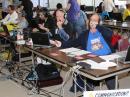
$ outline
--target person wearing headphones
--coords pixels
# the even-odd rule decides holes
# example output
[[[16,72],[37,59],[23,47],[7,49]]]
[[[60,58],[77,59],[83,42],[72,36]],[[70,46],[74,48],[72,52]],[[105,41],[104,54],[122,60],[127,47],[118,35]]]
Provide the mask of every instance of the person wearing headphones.
[[[37,23],[37,28],[35,28],[34,27],[33,32],[39,32],[37,31],[44,32],[49,32],[51,36],[54,34],[55,30],[55,21],[51,15],[49,13],[47,9],[42,9],[41,11],[40,9],[39,15],[40,19],[38,25]]]
[[[66,12],[64,10],[60,9],[61,10],[57,10],[56,13],[56,25],[55,34],[54,34],[52,39],[54,40],[50,42],[52,43],[50,44],[54,44],[54,46],[56,41],[57,43],[57,39],[59,41],[65,42],[71,39],[73,39],[73,33],[74,35],[73,30],[72,24],[66,19]]]
[[[61,41],[55,42],[58,44],[54,44],[58,47],[64,48],[73,47],[77,47],[81,46],[82,49],[88,51],[89,51],[93,54],[98,56],[111,54],[112,53],[114,52],[113,47],[111,45],[111,40],[113,32],[112,30],[103,26],[101,26],[99,25],[100,19],[99,15],[96,13],[94,13],[90,18],[89,22],[88,26],[89,24],[89,29],[82,33],[78,39],[73,40],[65,42],[59,42]],[[115,89],[115,78],[114,76],[106,79],[105,79],[108,89]],[[88,91],[90,90],[94,90],[95,84],[96,82],[97,84],[97,81],[93,81],[93,80],[87,78],[87,83],[88,85],[86,86]],[[83,76],[82,79],[81,78],[80,76],[77,76],[77,82],[80,86],[84,88],[84,82],[82,80],[83,79],[85,78]],[[73,84],[70,90],[70,91],[74,92],[74,84]],[[77,91],[82,91],[82,89],[77,86]]]

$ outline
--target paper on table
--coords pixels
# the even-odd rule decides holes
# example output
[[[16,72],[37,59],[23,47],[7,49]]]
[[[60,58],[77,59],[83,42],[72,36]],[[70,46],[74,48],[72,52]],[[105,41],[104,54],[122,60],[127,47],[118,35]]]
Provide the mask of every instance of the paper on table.
[[[111,54],[111,55],[99,56],[101,59],[108,60],[112,60],[120,58],[122,56],[120,56],[116,54]]]
[[[100,64],[92,60],[88,59],[89,60],[85,60],[81,61],[87,64],[91,65],[91,69],[98,69],[107,70],[109,68],[107,67],[102,65],[98,65]]]
[[[69,54],[73,55],[78,56],[86,54],[89,54],[91,52],[83,50],[79,50],[77,51],[72,52]]]
[[[80,49],[72,47],[70,48],[69,48],[58,50],[64,52],[65,53],[69,53],[77,51],[81,50]]]
[[[117,66],[117,64],[113,62],[100,62],[102,63],[98,63],[101,65],[109,68],[110,67]]]

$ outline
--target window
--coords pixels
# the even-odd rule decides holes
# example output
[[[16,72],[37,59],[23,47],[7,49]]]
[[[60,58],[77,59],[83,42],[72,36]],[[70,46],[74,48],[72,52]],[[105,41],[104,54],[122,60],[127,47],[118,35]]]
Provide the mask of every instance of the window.
[[[126,0],[114,0],[115,5],[125,5],[126,4]]]
[[[48,7],[49,2],[48,4],[49,0],[31,0],[33,4],[34,7],[37,7],[39,5],[42,7]]]

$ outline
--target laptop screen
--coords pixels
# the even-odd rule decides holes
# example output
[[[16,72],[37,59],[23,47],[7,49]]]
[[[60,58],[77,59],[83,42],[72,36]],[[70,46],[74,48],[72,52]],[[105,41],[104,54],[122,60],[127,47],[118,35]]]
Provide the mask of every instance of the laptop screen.
[[[2,26],[7,36],[10,36],[10,34],[6,25],[4,25]]]
[[[129,62],[128,61],[130,62],[130,47],[129,45],[127,52],[125,60],[125,62]]]
[[[50,46],[49,38],[49,34],[48,33],[38,32],[36,33],[31,33],[31,36],[33,43],[34,46]]]

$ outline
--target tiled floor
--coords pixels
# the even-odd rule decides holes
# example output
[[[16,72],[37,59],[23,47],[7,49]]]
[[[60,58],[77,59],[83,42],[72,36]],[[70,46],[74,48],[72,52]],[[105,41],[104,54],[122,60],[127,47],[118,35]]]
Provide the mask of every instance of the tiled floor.
[[[4,75],[0,74],[0,97],[49,97],[45,95],[38,95],[32,91],[34,91],[34,89],[30,90],[29,90],[23,86],[22,87],[21,82],[15,82],[10,79],[7,78],[7,77],[9,74],[10,73],[5,70],[1,70],[4,72],[6,72],[6,75]],[[129,76],[126,74],[122,75],[119,76],[121,76],[119,81],[120,87],[121,89],[130,88],[130,83],[129,85],[130,80],[130,76]],[[70,79],[65,86],[64,91],[64,97],[74,97],[74,93],[69,92],[69,89],[71,85],[72,81],[71,77]],[[54,90],[60,89],[61,91],[61,85],[55,85],[57,86],[48,87],[43,89],[50,91],[55,91],[54,93],[58,93],[59,95],[60,91],[59,90],[57,91]],[[63,78],[65,77],[66,73],[65,71],[62,71],[61,76],[62,74]],[[58,96],[51,94],[51,97],[58,97]],[[106,89],[106,88],[105,84],[102,89]],[[41,94],[46,94],[43,92],[41,92]],[[77,95],[78,93],[78,95],[82,93],[78,92]],[[96,89],[99,89],[99,87],[96,87]],[[29,95],[29,94],[33,94],[34,95]]]

